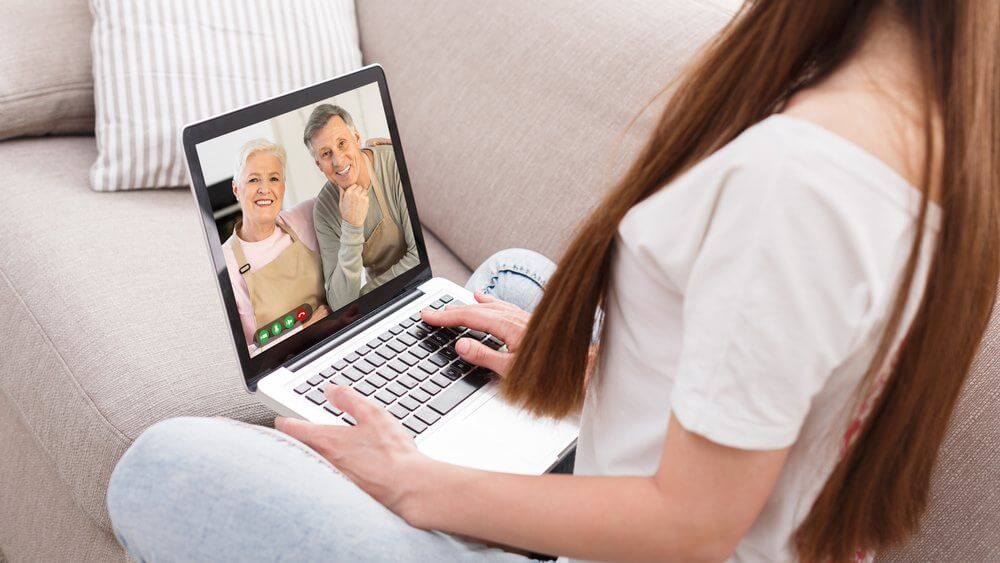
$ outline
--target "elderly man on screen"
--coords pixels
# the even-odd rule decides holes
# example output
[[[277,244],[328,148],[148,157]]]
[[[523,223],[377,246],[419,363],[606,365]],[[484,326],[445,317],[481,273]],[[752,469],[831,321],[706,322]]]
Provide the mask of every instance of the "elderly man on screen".
[[[350,114],[338,105],[322,104],[314,109],[307,122],[303,136],[304,142],[327,181],[317,198],[314,211],[314,225],[322,259],[327,300],[331,309],[336,310],[418,264],[419,258],[392,145],[384,145],[362,148],[360,135]]]

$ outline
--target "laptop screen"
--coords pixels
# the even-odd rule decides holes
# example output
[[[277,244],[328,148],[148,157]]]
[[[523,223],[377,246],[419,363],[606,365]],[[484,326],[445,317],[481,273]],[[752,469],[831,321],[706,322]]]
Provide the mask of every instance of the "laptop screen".
[[[392,298],[420,271],[430,271],[381,67],[370,68],[186,128],[185,144],[193,186],[200,205],[221,291],[246,377],[258,376],[331,336]]]

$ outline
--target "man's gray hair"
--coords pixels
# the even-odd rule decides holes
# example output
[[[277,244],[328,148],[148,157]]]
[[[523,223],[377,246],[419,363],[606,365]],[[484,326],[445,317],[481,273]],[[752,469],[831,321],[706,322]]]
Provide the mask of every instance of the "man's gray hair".
[[[259,152],[268,152],[274,155],[280,162],[283,175],[285,169],[287,158],[285,149],[281,146],[270,141],[264,138],[257,138],[246,142],[241,148],[236,160],[233,177],[234,181],[239,184],[242,179],[242,175],[245,168],[246,164],[250,157]]]
[[[338,105],[326,104],[321,104],[312,111],[306,125],[303,135],[303,141],[311,155],[313,151],[311,144],[311,140],[322,128],[326,126],[330,119],[334,117],[340,117],[350,129],[356,129],[351,115],[345,109]]]

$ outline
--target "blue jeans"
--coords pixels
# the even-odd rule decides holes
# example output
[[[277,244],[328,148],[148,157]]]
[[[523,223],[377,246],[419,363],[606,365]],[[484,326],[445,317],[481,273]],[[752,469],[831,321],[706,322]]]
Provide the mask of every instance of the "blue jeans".
[[[221,418],[184,417],[165,420],[148,428],[121,458],[110,480],[107,501],[114,532],[122,546],[139,561],[458,561],[480,561],[500,563],[526,563],[528,558],[439,532],[415,529],[362,491],[306,445],[272,429]],[[535,252],[511,249],[495,254],[476,270],[466,286],[471,290],[485,292],[529,310],[536,305],[555,264]]]

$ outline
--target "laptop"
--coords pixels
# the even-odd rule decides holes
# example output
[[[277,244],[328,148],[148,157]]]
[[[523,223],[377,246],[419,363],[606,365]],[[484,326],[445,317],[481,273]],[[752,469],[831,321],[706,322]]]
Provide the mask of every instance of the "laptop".
[[[453,345],[459,337],[474,338],[495,349],[506,349],[497,337],[462,327],[442,328],[423,324],[419,311],[475,302],[472,294],[459,284],[433,276],[383,68],[372,66],[187,126],[183,132],[184,152],[212,264],[246,389],[274,412],[322,424],[353,425],[355,420],[326,401],[322,389],[328,385],[350,386],[384,409],[412,436],[420,450],[432,458],[474,468],[537,475],[553,469],[575,446],[579,421],[538,419],[505,402],[498,393],[498,375],[459,359]],[[372,214],[378,226],[362,234],[343,226],[351,207],[340,216],[340,194],[352,180],[355,186],[369,184],[368,210],[361,231],[367,231]]]

